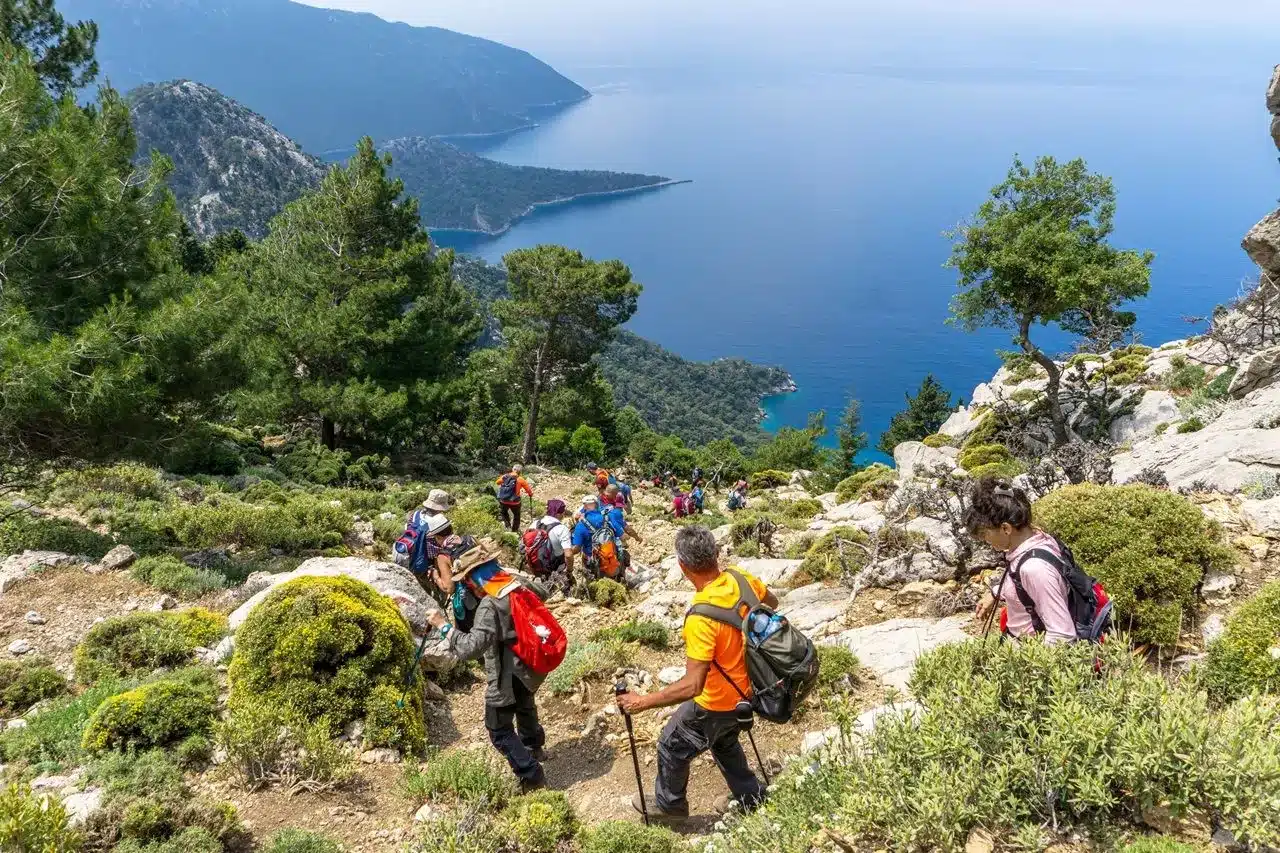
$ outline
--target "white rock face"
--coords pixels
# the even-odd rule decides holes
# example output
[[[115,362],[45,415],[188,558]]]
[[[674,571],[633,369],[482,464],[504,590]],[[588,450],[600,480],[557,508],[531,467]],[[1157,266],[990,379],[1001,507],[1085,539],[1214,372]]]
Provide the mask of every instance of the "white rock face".
[[[24,551],[19,554],[8,556],[0,564],[0,594],[17,582],[47,568],[54,568],[81,563],[76,557],[60,552],[38,551]]]
[[[981,418],[973,414],[971,408],[962,408],[951,414],[939,429],[940,433],[955,439],[964,439],[977,428]]]
[[[1154,436],[1158,425],[1162,423],[1169,424],[1182,418],[1174,396],[1166,391],[1146,391],[1133,414],[1124,416],[1114,421],[1109,432],[1111,441],[1118,444]]]
[[[876,501],[861,503],[855,501],[843,504],[824,514],[824,519],[839,525],[851,525],[868,533],[876,532],[885,522],[884,512],[885,506],[884,502]]]
[[[842,587],[825,587],[821,584],[813,584],[795,590],[780,599],[778,611],[785,615],[794,626],[811,638],[816,639],[838,630],[834,623],[843,616],[853,599],[851,591]]]
[[[760,558],[739,560],[731,564],[756,577],[768,586],[786,587],[803,561],[798,559],[772,559]]]
[[[683,666],[673,666],[662,669],[657,676],[659,682],[665,685],[674,684],[685,676],[687,669]]]
[[[1280,539],[1280,497],[1263,500],[1242,500],[1240,504],[1240,513],[1249,525],[1251,532],[1261,536],[1274,539]]]
[[[937,449],[928,447],[919,441],[902,442],[894,448],[893,457],[900,481],[904,482],[913,479],[918,471],[927,472],[940,467],[948,471],[954,470],[957,466],[955,459]]]
[[[67,813],[69,825],[74,827],[82,825],[89,817],[101,807],[104,794],[103,789],[94,787],[81,792],[69,795],[63,799],[63,806]]]
[[[1241,399],[1254,391],[1273,385],[1280,377],[1280,347],[1271,347],[1252,354],[1242,362],[1229,387],[1228,394],[1231,398]]]
[[[905,526],[906,531],[923,535],[931,545],[948,563],[955,564],[959,555],[959,546],[956,540],[952,535],[948,525],[936,519],[921,516],[908,522]]]
[[[879,624],[845,631],[832,639],[831,643],[845,646],[855,653],[863,665],[873,670],[882,682],[905,692],[916,661],[921,654],[945,643],[961,642],[969,638],[962,627],[969,622],[969,616],[958,616],[940,620],[911,618],[890,620]]]
[[[674,630],[682,625],[685,614],[692,602],[694,591],[690,588],[686,590],[671,590],[660,592],[650,597],[634,608],[641,619],[650,619],[661,623]]]

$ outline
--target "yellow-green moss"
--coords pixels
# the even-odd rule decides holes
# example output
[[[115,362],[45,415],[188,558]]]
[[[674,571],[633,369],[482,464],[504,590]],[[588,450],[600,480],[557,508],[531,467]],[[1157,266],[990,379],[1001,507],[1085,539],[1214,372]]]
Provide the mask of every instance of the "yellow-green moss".
[[[841,503],[865,497],[883,498],[896,481],[897,474],[893,468],[880,463],[876,463],[852,475],[839,483],[836,487],[837,500]]]
[[[227,617],[201,608],[165,613],[135,613],[109,619],[91,628],[75,652],[75,667],[77,678],[84,683],[91,683],[105,676],[117,676],[151,671],[161,667],[176,667],[189,663],[196,648],[215,646],[227,630]]]
[[[94,712],[82,736],[82,747],[87,751],[96,752],[108,749],[145,749],[175,745],[193,735],[208,735],[215,719],[218,689],[209,673],[180,678],[167,679],[143,685],[108,698]]]
[[[1222,635],[1209,646],[1204,678],[1212,696],[1222,702],[1232,701],[1256,690],[1265,693],[1280,693],[1280,655],[1274,651],[1280,647],[1280,580],[1265,586],[1231,616]]]

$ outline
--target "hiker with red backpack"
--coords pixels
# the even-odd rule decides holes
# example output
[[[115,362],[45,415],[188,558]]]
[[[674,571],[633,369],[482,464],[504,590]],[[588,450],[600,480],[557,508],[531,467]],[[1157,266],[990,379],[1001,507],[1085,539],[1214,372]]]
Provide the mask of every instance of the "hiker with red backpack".
[[[514,464],[510,471],[496,478],[496,496],[499,502],[502,524],[508,531],[519,534],[521,523],[522,495],[533,497],[533,491],[529,483],[522,475],[522,465]]]
[[[1053,536],[1033,526],[1031,503],[1025,491],[999,479],[985,478],[974,486],[964,520],[968,532],[1004,554],[1007,567],[976,607],[976,619],[989,625],[998,602],[1005,603],[1000,613],[1000,634],[1016,639],[1042,634],[1047,643],[1101,640],[1110,625],[1111,602],[1100,584],[1080,569],[1069,549]]]
[[[525,566],[534,577],[547,577],[561,592],[568,594],[573,581],[574,554],[570,529],[564,522],[567,511],[566,503],[558,498],[547,501],[546,515],[536,521],[523,533],[522,542]]]
[[[435,612],[429,619],[447,640],[451,651],[461,662],[483,658],[487,682],[485,698],[485,725],[494,746],[504,756],[518,778],[522,794],[545,787],[544,754],[545,733],[540,723],[535,696],[546,676],[562,662],[567,648],[566,634],[537,595],[499,565],[500,546],[488,539],[459,557],[452,580],[465,586],[479,601],[470,630],[451,627],[443,613]]]

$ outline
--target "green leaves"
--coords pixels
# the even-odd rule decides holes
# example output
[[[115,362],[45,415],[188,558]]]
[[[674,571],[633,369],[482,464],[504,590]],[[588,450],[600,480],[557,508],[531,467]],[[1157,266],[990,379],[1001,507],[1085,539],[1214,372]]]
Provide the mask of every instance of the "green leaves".
[[[881,452],[891,455],[897,445],[906,441],[919,441],[937,432],[953,411],[954,407],[950,393],[930,374],[924,378],[915,396],[906,396],[907,408],[892,417],[889,427],[881,436],[877,446]]]

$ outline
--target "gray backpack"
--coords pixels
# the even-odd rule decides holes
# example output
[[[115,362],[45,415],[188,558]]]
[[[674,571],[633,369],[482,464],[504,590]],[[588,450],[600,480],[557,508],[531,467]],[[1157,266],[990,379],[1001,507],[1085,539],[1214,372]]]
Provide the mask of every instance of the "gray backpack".
[[[785,723],[790,721],[796,709],[815,685],[820,670],[815,645],[784,617],[762,603],[747,580],[737,571],[731,569],[727,571],[739,587],[739,600],[732,609],[697,603],[685,615],[699,615],[741,630],[744,638],[744,657],[753,693],[749,699],[742,688],[732,680],[718,662],[713,660],[713,665],[758,715],[772,722]]]

